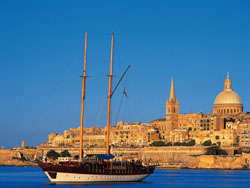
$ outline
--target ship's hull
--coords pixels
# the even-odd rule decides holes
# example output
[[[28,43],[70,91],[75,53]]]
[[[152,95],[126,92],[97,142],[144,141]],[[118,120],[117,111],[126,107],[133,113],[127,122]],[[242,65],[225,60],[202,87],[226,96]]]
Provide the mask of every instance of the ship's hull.
[[[141,181],[149,175],[150,174],[143,174],[125,175],[110,175],[92,174],[87,174],[69,173],[58,172],[55,179],[51,178],[48,172],[44,172],[52,183],[79,183],[103,182],[136,182]]]
[[[73,183],[96,182],[136,182],[141,181],[148,176],[154,172],[154,166],[145,167],[140,165],[136,165],[118,166],[112,166],[105,164],[99,165],[93,164],[95,165],[90,166],[90,164],[69,164],[65,163],[65,164],[56,165],[45,163],[40,162],[39,165],[52,183]]]

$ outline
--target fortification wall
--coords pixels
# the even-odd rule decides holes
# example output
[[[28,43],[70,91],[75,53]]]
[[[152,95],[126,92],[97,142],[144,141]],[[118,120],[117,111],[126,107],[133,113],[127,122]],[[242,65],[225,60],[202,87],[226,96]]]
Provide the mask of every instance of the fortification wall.
[[[225,157],[223,156],[213,156],[203,155],[207,147],[188,147],[181,146],[177,147],[155,147],[133,148],[114,148],[112,153],[119,154],[130,154],[137,156],[145,161],[150,160],[151,163],[161,164],[161,167],[174,168],[194,168],[211,169],[215,168],[220,169],[250,169],[250,154],[244,154],[241,156],[234,156],[230,155]],[[34,159],[34,155],[41,159],[43,155],[46,155],[47,151],[54,150],[59,153],[65,150],[68,150],[72,156],[78,155],[80,149],[76,148],[55,148],[51,147],[49,148],[27,149],[22,148],[18,148],[15,150],[0,150],[0,165],[6,165],[29,166],[34,166],[34,164],[27,162],[23,162],[19,160],[12,160],[12,156],[16,156],[16,152],[22,152],[24,156],[30,159]],[[105,154],[105,148],[90,148],[84,153],[91,154]],[[234,150],[234,148],[226,148],[229,152]]]
[[[114,154],[133,154],[144,160],[149,160],[152,162],[158,162],[162,163],[171,162],[179,163],[181,162],[185,163],[188,161],[188,157],[191,155],[202,155],[205,151],[206,147],[188,147],[180,146],[178,147],[155,147],[133,148],[114,148],[113,151]],[[39,154],[46,154],[49,150],[54,150],[59,153],[63,151],[63,150],[67,150],[71,153],[72,157],[74,155],[78,155],[78,148],[39,148],[43,152],[39,152]],[[104,154],[105,152],[105,148],[88,148],[90,149],[84,151],[85,153],[90,154]]]

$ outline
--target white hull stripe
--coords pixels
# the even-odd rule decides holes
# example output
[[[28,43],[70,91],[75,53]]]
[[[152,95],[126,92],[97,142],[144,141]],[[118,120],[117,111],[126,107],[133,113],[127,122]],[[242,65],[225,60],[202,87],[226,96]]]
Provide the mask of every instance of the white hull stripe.
[[[47,171],[45,173],[52,183],[65,183],[84,182],[128,182],[132,181],[133,182],[137,181],[141,181],[149,175],[150,174],[145,174],[123,175],[108,175],[90,174],[83,174],[71,173],[67,173],[57,172],[56,176],[55,178],[51,178]]]

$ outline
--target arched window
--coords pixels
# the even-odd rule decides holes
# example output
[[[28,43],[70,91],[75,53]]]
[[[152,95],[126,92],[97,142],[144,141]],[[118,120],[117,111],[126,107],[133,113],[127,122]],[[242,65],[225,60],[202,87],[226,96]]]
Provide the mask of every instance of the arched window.
[[[232,110],[231,108],[231,112],[232,114]]]
[[[224,108],[224,113],[226,113],[226,110]]]
[[[229,113],[229,109],[227,109],[227,113]]]

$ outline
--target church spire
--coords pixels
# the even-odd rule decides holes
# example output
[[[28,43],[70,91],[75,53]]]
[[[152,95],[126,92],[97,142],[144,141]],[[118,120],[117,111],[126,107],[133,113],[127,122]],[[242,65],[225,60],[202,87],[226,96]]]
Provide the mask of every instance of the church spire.
[[[175,96],[174,84],[173,77],[172,78],[171,85],[170,94],[169,98],[166,103],[166,121],[170,129],[178,129],[178,123],[179,107],[179,103]]]
[[[172,79],[170,92],[169,102],[170,101],[172,100],[175,101],[175,94],[174,87],[173,76]]]

